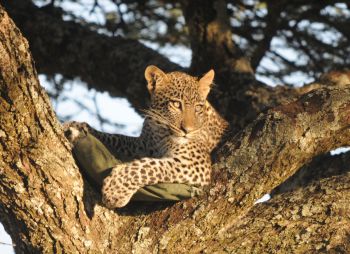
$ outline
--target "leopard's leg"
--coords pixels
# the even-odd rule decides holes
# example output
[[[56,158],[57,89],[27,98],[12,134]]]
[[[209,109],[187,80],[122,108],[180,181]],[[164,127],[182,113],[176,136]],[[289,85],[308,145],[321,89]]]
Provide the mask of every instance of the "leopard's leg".
[[[111,174],[104,180],[102,189],[103,201],[106,206],[110,208],[122,207],[126,205],[139,188],[141,188],[146,185],[151,185],[159,183],[184,183],[192,185],[201,185],[201,186],[209,184],[211,171],[211,163],[209,154],[204,154],[199,156],[198,154],[199,160],[189,159],[190,158],[184,159],[184,156],[179,155],[174,157],[158,159],[152,158],[144,158],[139,160],[135,160],[129,163],[123,164],[113,168]]]
[[[129,160],[132,158],[138,157],[142,157],[146,155],[146,148],[142,138],[138,137],[131,137],[118,134],[111,134],[98,131],[86,123],[84,122],[74,122],[69,122],[63,124],[66,136],[73,144],[81,137],[89,133],[91,134],[104,144],[109,150],[110,152],[118,158],[124,160]]]

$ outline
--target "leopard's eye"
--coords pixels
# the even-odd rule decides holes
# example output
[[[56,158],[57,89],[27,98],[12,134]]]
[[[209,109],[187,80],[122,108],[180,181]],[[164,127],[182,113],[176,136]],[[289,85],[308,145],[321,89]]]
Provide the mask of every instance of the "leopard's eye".
[[[203,106],[205,105],[202,104],[197,104],[195,107],[195,111],[197,112],[201,112],[203,110]]]
[[[175,101],[176,100],[172,101],[169,101],[169,104],[170,108],[176,109],[177,110],[181,110],[181,102],[179,101]]]
[[[181,103],[178,101],[171,101],[170,103],[174,108],[181,109]]]

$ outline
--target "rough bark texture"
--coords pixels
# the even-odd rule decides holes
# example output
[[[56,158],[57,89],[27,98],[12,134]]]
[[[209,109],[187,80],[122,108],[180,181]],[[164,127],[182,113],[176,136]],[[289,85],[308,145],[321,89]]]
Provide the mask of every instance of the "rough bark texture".
[[[108,237],[115,235],[121,222],[117,219],[117,215],[99,206],[93,207],[95,196],[83,182],[81,175],[71,155],[68,142],[64,137],[59,123],[51,109],[49,99],[39,84],[31,55],[29,54],[27,42],[1,7],[0,12],[0,116],[0,157],[1,179],[0,189],[1,205],[1,219],[16,245],[15,250],[19,253],[67,253],[78,252],[82,250],[96,252],[108,248]],[[105,232],[105,228],[111,229]]]
[[[204,196],[172,205],[132,204],[123,209],[112,211],[100,205],[100,199],[83,179],[72,158],[70,149],[48,100],[38,82],[32,58],[28,51],[28,43],[0,6],[0,198],[0,217],[7,231],[12,235],[18,253],[189,253],[205,252],[209,253],[280,252],[314,253],[328,251],[349,253],[350,220],[349,216],[350,184],[349,173],[317,180],[309,186],[279,195],[266,204],[254,205],[254,201],[283,182],[311,159],[336,147],[350,145],[350,88],[341,83],[335,88],[320,88],[305,94],[298,100],[276,107],[261,115],[237,135],[229,135],[225,143],[216,153],[212,185]]]
[[[342,175],[328,178],[311,184],[305,188],[298,189],[291,193],[287,193],[274,197],[271,201],[254,206],[245,216],[237,218],[232,226],[228,228],[222,241],[216,242],[214,241],[208,244],[207,252],[211,253],[219,249],[229,253],[350,253],[350,217],[349,212],[350,206],[349,202],[350,188],[350,173]]]

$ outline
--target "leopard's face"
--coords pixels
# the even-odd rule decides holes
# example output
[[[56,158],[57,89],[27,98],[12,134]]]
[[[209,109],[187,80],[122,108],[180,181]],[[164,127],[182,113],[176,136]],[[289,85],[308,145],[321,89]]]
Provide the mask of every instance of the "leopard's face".
[[[209,79],[205,76],[200,79],[191,76],[184,73],[174,72],[166,74],[162,72],[158,68],[155,70],[151,70],[152,76],[151,80],[148,79],[149,83],[149,89],[151,93],[151,103],[148,115],[155,120],[164,125],[177,137],[190,137],[198,132],[201,128],[207,124],[208,120],[207,109],[208,105],[207,100],[207,96],[210,89],[210,85],[212,81],[211,76]]]
[[[151,98],[151,109],[158,112],[162,117],[169,128],[176,136],[185,136],[197,131],[207,122],[206,109],[206,97],[202,97],[198,90],[199,84],[197,79],[182,73],[171,73],[166,76],[168,76],[167,83],[164,88],[154,92]]]

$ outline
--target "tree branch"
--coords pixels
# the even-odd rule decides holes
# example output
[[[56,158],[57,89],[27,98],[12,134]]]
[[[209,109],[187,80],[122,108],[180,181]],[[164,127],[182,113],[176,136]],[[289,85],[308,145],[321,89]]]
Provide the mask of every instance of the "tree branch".
[[[277,252],[290,253],[348,253],[350,249],[350,243],[349,239],[350,231],[349,203],[350,191],[350,173],[325,179],[300,189],[274,197],[271,201],[254,206],[245,216],[236,217],[232,226],[228,227],[223,238],[208,242],[206,250],[210,253],[217,250],[223,250],[228,253],[273,253]]]
[[[39,84],[31,55],[28,50],[28,44],[0,4],[0,179],[0,217],[6,229],[10,234],[15,244],[16,253],[58,253],[79,252],[86,249],[96,253],[103,249],[108,249],[106,242],[100,238],[109,239],[110,233],[118,228],[117,215],[99,206],[93,210],[92,206],[84,205],[83,201],[96,202],[97,197],[88,186],[84,184],[80,173],[72,157],[68,142],[64,136],[57,119],[50,106],[49,99]],[[103,230],[109,227],[112,231]],[[102,218],[108,216],[110,220]],[[90,217],[95,211],[95,216]]]
[[[333,148],[350,144],[349,138],[350,132],[349,104],[350,96],[350,87],[340,89],[318,89],[304,95],[299,100],[270,109],[267,114],[261,115],[238,135],[227,142],[219,152],[218,165],[224,168],[229,164],[227,194],[235,199],[233,201],[242,207],[242,202],[251,204],[258,198],[284,181],[303,165],[317,155],[327,152]],[[256,179],[262,182],[257,184]]]

